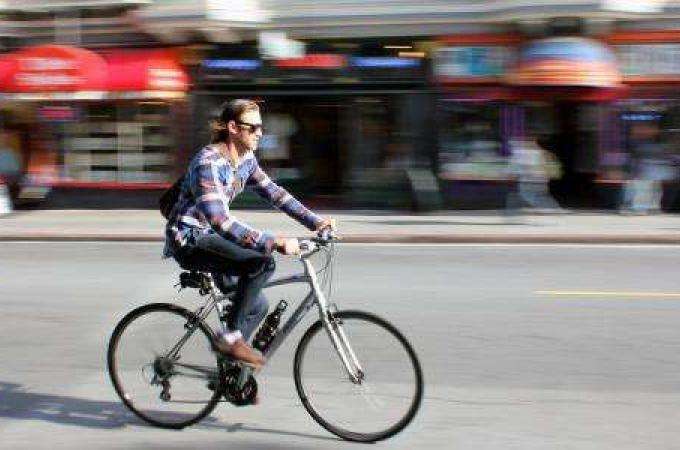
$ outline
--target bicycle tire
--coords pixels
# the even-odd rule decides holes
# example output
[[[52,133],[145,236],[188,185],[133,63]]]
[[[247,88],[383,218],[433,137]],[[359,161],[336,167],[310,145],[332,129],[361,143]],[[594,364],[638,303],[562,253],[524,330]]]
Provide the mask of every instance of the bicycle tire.
[[[212,397],[198,413],[185,421],[169,423],[157,420],[149,416],[135,407],[133,403],[129,400],[121,383],[118,371],[116,353],[122,336],[128,326],[141,317],[150,313],[165,312],[180,316],[187,321],[195,319],[195,315],[186,309],[176,305],[167,303],[152,303],[137,308],[128,313],[116,326],[109,341],[107,357],[108,372],[115,390],[124,405],[138,417],[149,424],[162,428],[175,429],[181,429],[196,423],[204,418],[212,412],[218,404],[223,393],[224,373],[224,368],[216,356],[216,363],[218,384],[214,386]],[[214,350],[215,337],[213,332],[204,321],[199,321],[195,333],[200,331],[210,343],[210,351]]]
[[[397,340],[407,355],[415,377],[414,395],[406,413],[394,424],[383,430],[376,432],[356,432],[334,425],[324,418],[320,412],[316,410],[305,389],[302,377],[305,356],[307,348],[312,340],[323,328],[320,320],[311,325],[300,340],[296,350],[294,364],[294,378],[297,392],[306,410],[318,424],[330,432],[346,440],[360,442],[374,442],[389,438],[400,432],[412,421],[420,407],[422,401],[424,386],[422,371],[416,353],[408,341],[392,324],[377,316],[366,312],[350,310],[333,313],[333,317],[342,320],[344,324],[351,320],[365,321],[381,328]],[[350,335],[348,339],[355,352],[361,351],[354,345]]]

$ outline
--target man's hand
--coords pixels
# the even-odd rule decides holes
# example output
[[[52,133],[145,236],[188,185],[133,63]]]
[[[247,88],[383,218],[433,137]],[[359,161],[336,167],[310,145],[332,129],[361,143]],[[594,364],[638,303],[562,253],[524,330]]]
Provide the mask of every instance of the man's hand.
[[[335,219],[329,217],[327,218],[323,218],[321,223],[317,227],[315,231],[318,233],[326,229],[331,229],[329,230],[335,231],[336,229],[336,223]]]
[[[293,238],[285,238],[279,237],[275,239],[275,249],[279,252],[286,255],[296,255],[300,254],[299,243],[297,239]]]

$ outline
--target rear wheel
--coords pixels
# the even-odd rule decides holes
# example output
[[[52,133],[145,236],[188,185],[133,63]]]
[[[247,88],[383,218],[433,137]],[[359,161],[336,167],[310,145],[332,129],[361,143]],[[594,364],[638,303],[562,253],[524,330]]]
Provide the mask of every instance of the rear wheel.
[[[140,418],[151,424],[166,428],[182,428],[197,422],[212,412],[219,401],[223,390],[223,369],[212,346],[213,333],[204,322],[195,320],[195,315],[184,308],[169,304],[151,304],[136,309],[126,315],[116,327],[110,339],[107,358],[110,377],[117,393],[125,405]]]
[[[359,363],[359,380],[352,381],[320,320],[312,325],[303,336],[296,351],[294,369],[296,388],[304,406],[312,417],[327,430],[347,440],[369,442],[386,439],[403,430],[412,420],[420,407],[423,393],[423,378],[419,362],[413,349],[404,336],[393,326],[384,320],[372,314],[356,311],[342,311],[332,315],[331,322],[336,330],[342,329]]]

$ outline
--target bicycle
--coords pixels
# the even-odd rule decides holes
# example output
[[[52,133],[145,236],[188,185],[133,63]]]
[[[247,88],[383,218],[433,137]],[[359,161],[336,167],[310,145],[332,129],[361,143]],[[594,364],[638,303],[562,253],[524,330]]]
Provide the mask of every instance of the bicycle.
[[[372,442],[389,438],[402,430],[412,421],[420,406],[423,394],[423,377],[419,361],[410,343],[393,325],[376,315],[356,310],[338,311],[336,304],[329,301],[336,240],[331,234],[300,241],[300,258],[305,272],[267,282],[265,288],[296,283],[309,283],[310,291],[283,325],[270,339],[263,353],[269,360],[286,338],[313,306],[317,306],[319,317],[302,336],[295,353],[293,374],[297,393],[307,411],[317,423],[333,434],[350,441]],[[194,270],[180,273],[180,286],[198,289],[205,302],[193,312],[175,304],[153,303],[139,307],[128,313],[115,327],[109,343],[107,356],[108,370],[115,389],[125,406],[145,422],[164,428],[180,429],[196,423],[211,413],[223,397],[236,406],[250,405],[257,395],[257,385],[252,368],[217,353],[215,345],[216,334],[205,320],[215,309],[220,326],[225,330],[235,286],[221,293],[210,274]],[[325,265],[317,272],[309,258],[321,252],[325,253]],[[147,330],[140,341],[134,339]],[[329,287],[327,298],[323,286]]]

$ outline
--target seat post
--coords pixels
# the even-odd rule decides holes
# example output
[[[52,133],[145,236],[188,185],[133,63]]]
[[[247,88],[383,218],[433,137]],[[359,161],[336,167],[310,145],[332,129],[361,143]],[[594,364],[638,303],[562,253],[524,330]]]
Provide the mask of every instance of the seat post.
[[[198,272],[198,274],[200,281],[200,286],[199,291],[200,295],[207,295],[213,293],[215,290],[215,284],[212,276],[210,273]]]

